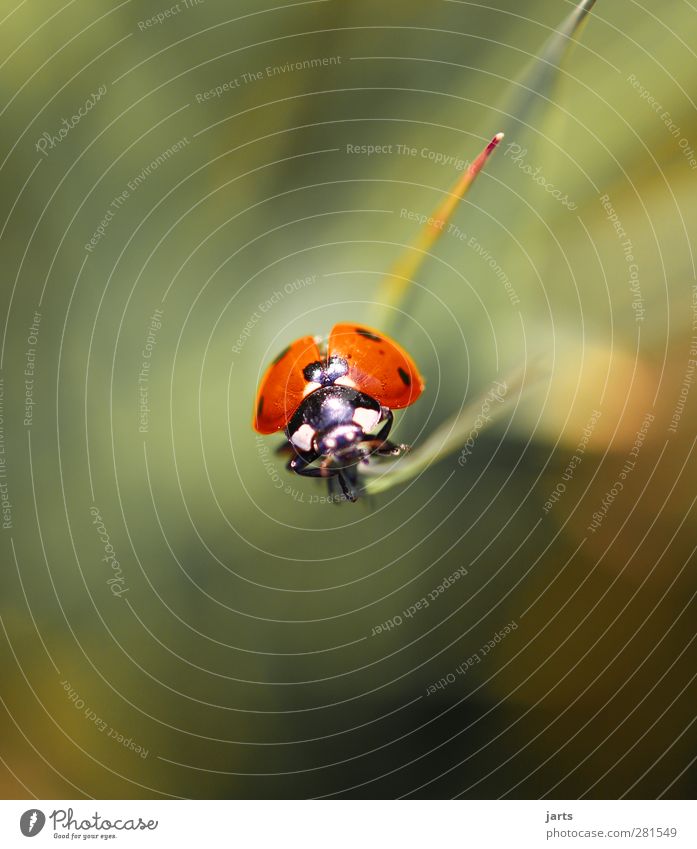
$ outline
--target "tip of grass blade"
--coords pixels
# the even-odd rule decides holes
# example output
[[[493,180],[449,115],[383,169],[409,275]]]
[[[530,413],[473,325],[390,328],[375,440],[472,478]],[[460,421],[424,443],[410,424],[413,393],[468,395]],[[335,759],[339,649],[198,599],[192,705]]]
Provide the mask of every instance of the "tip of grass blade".
[[[471,164],[468,170],[472,177],[476,176],[483,167],[489,157],[504,137],[504,133],[499,131],[492,139],[485,148]]]
[[[483,168],[490,156],[504,137],[504,132],[498,132],[462,174],[445,198],[423,226],[410,246],[394,265],[390,273],[383,282],[376,298],[377,307],[373,323],[384,328],[395,308],[399,306],[404,298],[416,273],[428,256],[430,251],[436,242],[447,229],[447,225],[453,214]]]
[[[434,213],[432,217],[437,226],[430,229],[434,230],[433,243],[445,230],[445,226],[485,165],[490,156],[504,137],[504,132],[498,132],[476,158],[472,162],[462,176],[451,190],[448,196]]]

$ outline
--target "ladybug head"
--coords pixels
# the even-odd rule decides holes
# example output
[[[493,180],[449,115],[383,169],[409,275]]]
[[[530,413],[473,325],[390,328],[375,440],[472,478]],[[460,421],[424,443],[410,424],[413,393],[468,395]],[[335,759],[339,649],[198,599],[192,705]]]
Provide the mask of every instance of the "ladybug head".
[[[339,378],[345,376],[348,372],[348,366],[346,360],[340,357],[332,356],[325,361],[315,361],[307,365],[303,370],[303,375],[307,381],[317,383],[323,386],[329,385],[333,383]]]
[[[365,438],[364,432],[360,426],[355,424],[341,424],[317,433],[314,439],[315,449],[320,455],[333,455],[342,459],[352,459],[359,454],[357,447]]]

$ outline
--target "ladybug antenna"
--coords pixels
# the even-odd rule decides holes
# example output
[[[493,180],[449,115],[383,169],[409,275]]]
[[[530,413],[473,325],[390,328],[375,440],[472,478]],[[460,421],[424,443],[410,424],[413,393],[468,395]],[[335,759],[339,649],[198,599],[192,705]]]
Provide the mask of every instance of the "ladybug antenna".
[[[412,244],[399,259],[381,285],[376,296],[376,307],[383,313],[385,307],[390,308],[398,306],[405,296],[416,273],[428,256],[435,243],[448,228],[448,223],[460,202],[467,193],[491,155],[504,137],[504,132],[498,132],[476,158],[469,164],[453,187],[423,227]],[[384,319],[375,323],[385,326]]]

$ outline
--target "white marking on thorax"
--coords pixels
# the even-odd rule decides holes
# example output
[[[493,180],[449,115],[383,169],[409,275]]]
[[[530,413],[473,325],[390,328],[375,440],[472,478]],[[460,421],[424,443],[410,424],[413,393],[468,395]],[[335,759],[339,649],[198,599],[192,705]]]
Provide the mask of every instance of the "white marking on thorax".
[[[356,408],[353,415],[353,421],[360,426],[363,431],[367,432],[373,429],[377,423],[380,417],[380,412],[367,408]]]
[[[309,424],[305,423],[292,435],[291,442],[302,451],[309,451],[312,447],[312,443],[316,433],[315,429]]]

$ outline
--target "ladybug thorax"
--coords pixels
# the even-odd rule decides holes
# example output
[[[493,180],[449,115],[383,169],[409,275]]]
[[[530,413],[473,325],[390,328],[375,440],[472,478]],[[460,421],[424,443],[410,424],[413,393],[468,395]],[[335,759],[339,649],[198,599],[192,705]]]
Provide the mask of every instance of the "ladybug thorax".
[[[287,437],[297,450],[306,452],[313,451],[323,455],[339,453],[364,440],[367,432],[373,429],[381,419],[381,406],[376,400],[350,387],[329,383],[309,394],[302,402],[287,425]],[[331,358],[325,366],[332,367],[331,360],[336,358]]]

